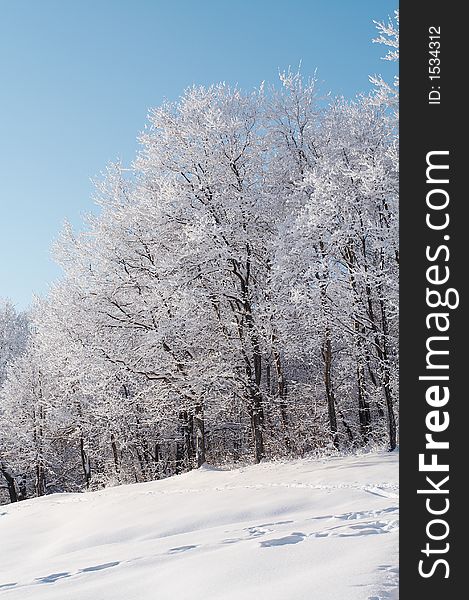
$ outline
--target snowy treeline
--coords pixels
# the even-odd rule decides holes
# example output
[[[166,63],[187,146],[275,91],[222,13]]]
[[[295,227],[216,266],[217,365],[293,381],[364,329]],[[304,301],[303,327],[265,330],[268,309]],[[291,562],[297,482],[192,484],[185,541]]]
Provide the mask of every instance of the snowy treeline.
[[[15,361],[26,349],[28,343],[29,331],[29,324],[26,314],[22,313],[18,314],[11,303],[0,299],[0,390],[1,390],[7,376],[7,372],[9,365]],[[0,404],[0,475],[2,475],[0,485],[4,482],[11,501],[15,501],[22,498],[22,491],[17,489],[19,485],[23,491],[24,486],[23,483],[15,482],[13,471],[5,460],[5,436],[8,425],[4,420],[2,408],[2,404]],[[0,493],[0,502],[2,497]]]
[[[99,216],[89,216],[83,232],[76,233],[66,226],[54,250],[65,275],[32,310],[28,347],[10,362],[1,394],[0,447],[2,471],[14,479],[15,492],[23,496],[164,477],[202,464],[301,455],[326,447],[344,449],[370,444],[396,446],[398,326],[398,160],[395,116],[385,104],[363,97],[351,103],[339,98],[328,105],[317,97],[316,83],[290,71],[281,76],[281,85],[248,93],[225,85],[189,88],[178,101],[153,109],[140,139],[141,149],[131,169],[112,164],[96,186]],[[2,316],[0,337],[13,325]]]

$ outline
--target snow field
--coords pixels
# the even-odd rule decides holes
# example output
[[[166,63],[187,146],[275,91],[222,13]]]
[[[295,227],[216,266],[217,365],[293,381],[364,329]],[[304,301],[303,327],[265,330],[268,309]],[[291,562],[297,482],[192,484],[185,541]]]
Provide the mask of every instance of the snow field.
[[[6,600],[312,600],[394,600],[398,598],[398,453],[380,453],[353,457],[268,463],[231,470],[218,470],[207,467],[161,481],[123,486],[85,494],[57,494],[0,507],[0,597]]]

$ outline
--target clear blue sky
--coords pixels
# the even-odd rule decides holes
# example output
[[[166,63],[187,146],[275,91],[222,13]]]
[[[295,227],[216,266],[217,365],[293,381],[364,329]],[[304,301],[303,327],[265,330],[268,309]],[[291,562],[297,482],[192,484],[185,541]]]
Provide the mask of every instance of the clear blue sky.
[[[144,125],[148,109],[166,99],[176,99],[184,88],[193,83],[208,84],[224,80],[250,89],[263,80],[274,81],[279,70],[301,63],[305,76],[317,69],[324,90],[350,97],[369,88],[368,75],[374,73],[390,74],[390,64],[379,59],[384,49],[370,42],[375,33],[372,21],[386,19],[398,5],[395,0],[231,0],[0,0],[0,297],[9,297],[21,310],[30,304],[33,293],[44,294],[59,271],[50,258],[50,247],[66,218],[79,227],[81,216],[92,209],[90,178],[99,174],[110,160],[131,161],[137,148],[136,137]]]

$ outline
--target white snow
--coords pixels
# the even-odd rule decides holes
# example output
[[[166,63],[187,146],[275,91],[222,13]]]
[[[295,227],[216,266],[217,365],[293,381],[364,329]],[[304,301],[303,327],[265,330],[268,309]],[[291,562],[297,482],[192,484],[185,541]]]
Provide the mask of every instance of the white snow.
[[[85,494],[57,494],[0,507],[0,597],[9,600],[371,600],[398,599],[398,453],[377,453],[352,457],[264,464],[231,470],[205,468],[161,481],[123,486]]]

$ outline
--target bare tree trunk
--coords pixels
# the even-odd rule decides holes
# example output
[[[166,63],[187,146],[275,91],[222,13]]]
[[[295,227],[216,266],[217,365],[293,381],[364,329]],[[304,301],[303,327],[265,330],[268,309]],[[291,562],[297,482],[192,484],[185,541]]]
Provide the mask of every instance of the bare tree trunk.
[[[85,447],[83,436],[80,436],[80,453],[82,466],[86,488],[89,489],[92,474],[91,471],[91,466],[89,458],[86,452]]]
[[[390,377],[387,350],[387,342],[389,333],[387,321],[386,309],[383,297],[382,283],[378,287],[382,334],[380,335],[378,324],[374,314],[371,288],[367,280],[365,288],[367,299],[367,307],[368,317],[371,323],[377,355],[380,363],[382,386],[384,393],[386,402],[390,451],[394,450],[396,446],[396,426],[393,405],[393,401],[390,389]],[[383,256],[381,250],[380,263],[381,272],[383,268]],[[366,258],[364,255],[365,265],[365,273],[368,273]],[[384,416],[382,409],[378,407],[379,416]],[[374,377],[372,379],[376,385]]]
[[[186,409],[179,412],[178,419],[178,438],[176,446],[176,472],[181,473],[185,467],[189,466],[193,456],[192,427],[192,418],[188,413]]]
[[[203,408],[200,404],[195,407],[194,421],[195,437],[195,443],[196,463],[198,468],[202,466],[205,462],[206,458],[205,451],[205,434],[204,417]]]
[[[254,398],[250,411],[252,429],[254,441],[254,454],[256,462],[259,463],[265,456],[264,442],[262,432],[263,420],[264,418],[262,408],[257,398]]]
[[[316,277],[319,281],[320,296],[323,319],[325,320],[324,339],[322,349],[322,353],[324,365],[324,382],[327,402],[329,423],[334,447],[339,449],[339,442],[335,395],[333,387],[332,372],[332,351],[331,330],[329,322],[327,306],[327,282],[329,278],[329,269],[327,263],[327,256],[324,242],[320,240],[319,244],[321,256],[325,272],[322,274],[317,271]]]
[[[327,400],[329,423],[334,447],[338,449],[339,447],[339,443],[335,396],[333,388],[331,373],[332,363],[332,347],[330,337],[330,331],[328,327],[326,327],[326,334],[322,351],[324,362],[324,381]]]
[[[382,366],[383,372],[384,388],[388,418],[389,442],[389,448],[391,452],[396,448],[397,440],[397,435],[396,424],[393,405],[393,400],[390,388],[390,378],[386,340],[388,336],[388,328],[386,312],[384,302],[381,295],[380,306],[382,318],[383,334],[383,362]]]
[[[370,408],[366,396],[366,390],[364,378],[364,372],[363,365],[359,364],[357,366],[357,379],[358,395],[359,415],[360,429],[364,443],[368,443],[371,423]]]
[[[241,350],[244,358],[249,398],[249,411],[254,443],[254,455],[256,462],[260,462],[265,456],[265,450],[263,437],[264,411],[261,391],[262,357],[260,345],[255,326],[249,292],[251,264],[251,250],[248,243],[246,247],[247,255],[244,272],[241,272],[238,261],[231,258],[234,273],[240,284],[242,301],[236,303],[236,312],[242,312],[242,319],[237,318],[239,335],[241,343]],[[246,326],[252,350],[252,365],[246,345],[246,337],[244,333],[244,323]]]
[[[7,483],[7,487],[11,503],[17,502],[19,499],[16,490],[15,482],[14,478],[4,463],[0,463],[0,470],[5,479]]]
[[[348,438],[350,442],[353,442],[354,438],[354,436],[352,430],[344,416],[343,412],[339,409],[338,413],[341,419],[342,423],[343,426],[347,434]]]
[[[289,419],[287,403],[287,385],[284,374],[280,353],[275,346],[276,342],[276,338],[273,334],[272,341],[274,347],[272,351],[272,355],[275,368],[277,384],[277,389],[276,393],[280,403],[279,405],[282,425],[284,444],[287,452],[291,452],[291,442],[289,428]]]
[[[265,372],[266,374],[266,386],[267,394],[271,395],[271,366],[270,361],[271,360],[267,361]]]
[[[79,399],[76,399],[76,407],[79,419],[78,428],[80,436],[79,441],[79,446],[81,462],[85,484],[88,490],[90,486],[91,476],[91,467],[90,462],[85,449],[85,441],[83,435],[83,412],[81,403]]]
[[[35,425],[34,438],[36,449],[36,466],[35,470],[36,472],[35,485],[36,495],[39,497],[45,495],[45,475],[43,449],[43,426],[44,412],[42,403],[40,401],[35,411],[35,418],[36,422]]]
[[[27,499],[27,485],[26,478],[22,476],[19,478],[18,487],[18,501],[21,501]]]
[[[141,454],[137,445],[134,446],[140,468],[141,473],[144,481],[148,480],[146,467],[145,462]],[[138,479],[135,480],[138,481]]]
[[[280,354],[277,350],[273,350],[273,355],[276,373],[277,381],[277,395],[280,401],[280,407],[282,422],[285,429],[288,425],[288,417],[286,400],[287,394],[287,387],[283,371],[281,359]]]
[[[183,443],[179,438],[176,443],[176,453],[175,470],[176,474],[180,474],[183,472],[184,458],[184,448]]]
[[[251,427],[254,444],[254,457],[256,462],[260,462],[265,456],[263,436],[264,415],[262,399],[262,395],[260,390],[261,376],[261,357],[258,345],[254,342],[254,354],[253,358],[254,366],[254,374],[252,371],[251,362],[244,349],[242,350],[245,366],[245,371],[247,382],[248,408],[251,421]]]
[[[364,334],[364,328],[360,323],[355,314],[353,319],[355,343],[357,354],[356,358],[357,362],[356,368],[356,372],[358,395],[358,406],[360,429],[364,445],[368,442],[371,429],[371,416],[369,403],[367,399],[365,376],[365,372],[362,357],[366,355],[366,351],[363,347],[362,337]],[[348,266],[351,287],[353,292],[354,300],[354,311],[357,310],[360,300],[360,294],[358,289],[354,271],[357,261],[354,249],[349,245],[344,248],[343,254]]]
[[[375,343],[382,373],[382,379],[387,411],[390,451],[394,450],[396,446],[396,426],[393,405],[393,401],[390,389],[390,378],[387,351],[388,328],[381,280],[378,286],[379,296],[379,302],[381,314],[382,336],[379,335],[379,327],[374,314],[371,287],[368,278],[368,263],[366,247],[366,237],[363,223],[360,217],[360,222],[363,234],[361,239],[365,273],[366,277],[366,283],[365,287],[367,299],[368,316],[372,325],[372,329],[375,335]],[[382,272],[384,267],[384,258],[383,251],[381,248],[379,266],[380,272]],[[384,214],[380,213],[380,223],[382,227],[387,223],[385,218],[383,223]],[[383,417],[383,410],[378,405],[378,413]],[[389,211],[385,202],[384,202],[384,210]],[[374,376],[372,381],[375,383]]]
[[[249,363],[247,363],[247,373],[250,384],[249,388],[251,403],[250,410],[251,424],[254,441],[254,453],[256,462],[259,463],[265,456],[265,452],[263,436],[264,414],[262,400],[262,396],[260,391],[261,375],[261,355],[256,342],[254,345],[254,381],[252,381],[252,373]]]
[[[41,462],[36,463],[36,479],[35,483],[36,495],[39,497],[45,495],[45,475],[44,468]]]
[[[120,471],[120,467],[118,451],[116,442],[115,437],[113,433],[111,433],[111,446],[116,473],[119,475]]]

